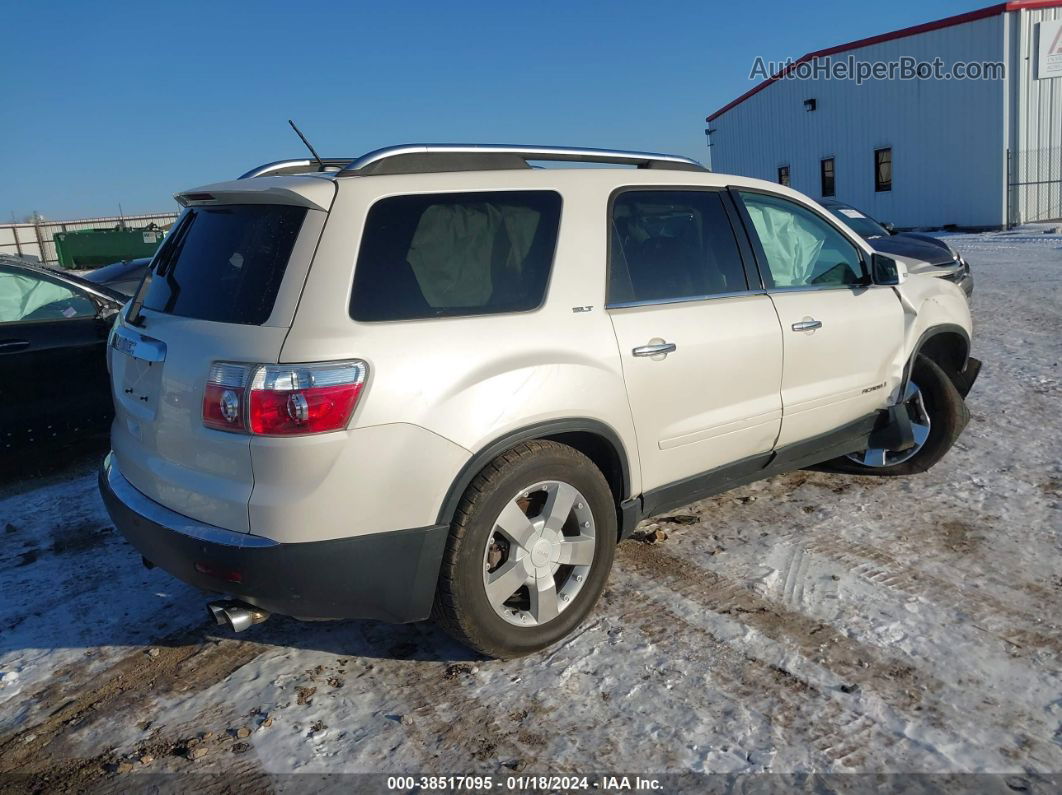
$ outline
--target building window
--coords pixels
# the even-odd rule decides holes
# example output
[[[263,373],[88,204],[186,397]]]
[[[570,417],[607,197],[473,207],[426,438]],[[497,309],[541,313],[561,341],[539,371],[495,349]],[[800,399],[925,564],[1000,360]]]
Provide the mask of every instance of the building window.
[[[821,168],[820,172],[821,180],[821,195],[824,197],[831,197],[835,195],[835,178],[834,157],[821,159]]]
[[[778,183],[786,187],[790,186],[790,166],[788,165],[778,166]]]
[[[891,191],[892,183],[892,157],[891,148],[883,148],[875,150],[875,190],[878,192]]]

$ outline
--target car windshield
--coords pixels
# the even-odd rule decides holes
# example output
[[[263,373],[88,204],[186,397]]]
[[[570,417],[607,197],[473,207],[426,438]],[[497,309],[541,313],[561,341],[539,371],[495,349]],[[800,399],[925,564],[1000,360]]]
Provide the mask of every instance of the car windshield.
[[[875,220],[861,211],[846,205],[829,205],[827,209],[863,238],[884,237],[889,236],[889,232]]]

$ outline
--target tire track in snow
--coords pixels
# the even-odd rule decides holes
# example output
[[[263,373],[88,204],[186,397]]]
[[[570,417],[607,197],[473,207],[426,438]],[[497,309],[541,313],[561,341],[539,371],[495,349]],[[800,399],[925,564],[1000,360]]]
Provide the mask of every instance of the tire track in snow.
[[[618,616],[624,627],[632,628],[668,655],[707,663],[706,675],[711,683],[743,708],[758,715],[770,728],[777,744],[806,746],[811,752],[815,768],[856,769],[862,762],[860,751],[867,748],[892,749],[900,743],[909,743],[908,754],[927,753],[922,764],[930,764],[935,757],[889,727],[881,725],[842,701],[857,702],[863,698],[823,688],[784,667],[743,654],[656,600],[649,603],[636,604]]]
[[[957,713],[946,694],[956,693],[956,686],[939,679],[926,670],[915,667],[907,654],[892,654],[878,645],[866,644],[839,633],[827,623],[789,608],[795,594],[803,591],[793,581],[807,571],[816,548],[795,543],[786,556],[780,592],[784,605],[768,600],[738,582],[674,556],[656,546],[622,544],[617,557],[620,570],[664,587],[654,600],[670,599],[664,589],[700,608],[706,608],[754,630],[785,647],[795,647],[802,656],[834,674],[848,689],[855,685],[881,699],[884,706],[894,711],[898,722],[923,723],[931,719],[940,725],[961,726],[969,722],[969,715]],[[1054,769],[1062,760],[1059,749],[1047,742],[1025,735],[1023,753],[1046,770]],[[983,717],[990,723],[1009,730],[1028,724],[1029,715],[1001,704]]]
[[[967,589],[929,573],[911,568],[880,548],[844,539],[825,530],[825,525],[820,527],[781,535],[779,540],[802,548],[809,552],[840,562],[855,575],[874,584],[915,596],[928,598],[938,605],[970,617],[974,624],[981,624],[981,629],[991,632],[1013,646],[1023,649],[1032,648],[1046,649],[1057,655],[1062,654],[1062,635],[1028,627],[1029,619],[1027,611],[1011,605],[977,589]]]
[[[790,609],[799,609],[804,601],[804,585],[806,578],[808,563],[805,557],[803,546],[793,544],[784,565],[783,578],[781,589],[784,605]]]
[[[913,691],[916,681],[934,686],[904,658],[893,658],[884,650],[860,643],[842,634],[828,624],[765,599],[740,583],[649,546],[635,548],[633,544],[624,544],[617,550],[617,558],[623,571],[644,576],[665,585],[676,593],[714,612],[731,616],[742,623],[754,628],[773,640],[786,642],[810,658],[818,658],[828,648],[830,669],[849,684],[876,688],[900,707],[912,706],[922,699]]]
[[[980,681],[994,690],[1000,683],[999,670],[1010,669],[1011,697],[1003,704],[986,696],[983,705],[995,711],[1008,710],[1011,717],[1026,723],[1030,720],[1041,725],[1049,736],[1056,726],[1043,713],[1044,705],[1052,701],[1056,693],[1042,673],[1002,643],[986,649],[983,631],[967,622],[943,621],[932,603],[899,590],[884,588],[872,579],[855,576],[840,576],[850,570],[830,558],[805,551],[798,543],[808,567],[818,576],[828,575],[840,587],[805,605],[805,609],[827,622],[843,618],[850,635],[878,646],[894,644],[898,640],[891,632],[891,627],[900,627],[903,632],[901,652],[914,659],[938,660],[950,653],[961,655],[952,658],[947,668],[952,693],[957,679]],[[782,569],[792,557],[794,549],[784,542],[773,543],[767,561],[777,562]],[[960,651],[974,646],[978,652],[966,657]],[[824,615],[818,608],[829,604]],[[779,587],[776,581],[771,587],[774,591]]]
[[[857,751],[865,747],[889,748],[903,739],[838,701],[852,696],[820,689],[783,668],[743,655],[662,605],[630,598],[629,578],[616,580],[624,596],[606,601],[580,633],[538,656],[510,662],[486,662],[450,665],[440,662],[374,664],[366,677],[357,677],[361,689],[394,695],[373,707],[373,719],[385,714],[402,733],[391,742],[393,765],[414,771],[444,766],[505,772],[507,764],[524,771],[561,772],[574,764],[587,764],[586,751],[568,741],[585,729],[586,710],[592,710],[609,675],[614,651],[594,636],[605,623],[644,639],[656,650],[644,656],[650,664],[663,658],[687,660],[704,671],[719,692],[692,688],[676,690],[670,705],[676,713],[701,715],[714,725],[720,696],[731,699],[735,711],[754,711],[770,732],[774,746],[793,742],[792,734],[805,738],[819,764],[849,767]],[[669,756],[673,769],[686,769],[674,756],[687,728],[658,722],[664,708],[659,690],[649,714],[658,731],[668,733],[642,748],[634,741],[647,733],[646,725],[635,725],[621,703],[598,715],[592,757],[594,766],[623,768],[644,752],[643,764],[667,765],[662,755]],[[366,763],[351,744],[349,764]],[[641,681],[626,677],[623,684],[646,687]],[[380,728],[371,731],[381,742]]]
[[[472,659],[442,633],[421,624],[396,628],[374,622],[348,622],[307,630],[287,619],[267,634],[275,648],[229,682],[230,691],[246,708],[255,704],[275,722],[254,748],[264,767],[272,773],[306,770],[416,774],[428,770],[472,772],[507,771],[502,764],[532,759],[542,766],[551,764],[542,727],[555,720],[552,711],[540,701],[543,690],[561,688],[585,658],[571,649],[581,648],[579,638],[595,626],[593,618],[574,637],[540,655],[510,662]],[[307,735],[304,729],[318,719],[327,724],[317,736]],[[310,653],[297,649],[304,631],[320,633],[304,642]],[[594,691],[577,691],[578,698],[599,703]],[[611,739],[596,751],[610,752]],[[198,700],[218,701],[216,692]],[[578,733],[580,724],[573,724],[569,731]],[[343,680],[338,686],[330,682],[337,677]],[[336,641],[346,646],[341,652]]]

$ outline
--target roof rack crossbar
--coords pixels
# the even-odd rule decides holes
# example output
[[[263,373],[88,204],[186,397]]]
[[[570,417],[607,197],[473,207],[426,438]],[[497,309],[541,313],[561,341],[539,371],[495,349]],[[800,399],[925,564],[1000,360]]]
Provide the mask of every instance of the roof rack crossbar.
[[[708,171],[703,165],[692,159],[676,155],[631,151],[570,147],[532,146],[493,144],[408,144],[377,149],[349,162],[336,176],[344,176],[462,170],[503,169],[528,166],[528,161],[557,161],[632,165],[643,168],[695,171]]]

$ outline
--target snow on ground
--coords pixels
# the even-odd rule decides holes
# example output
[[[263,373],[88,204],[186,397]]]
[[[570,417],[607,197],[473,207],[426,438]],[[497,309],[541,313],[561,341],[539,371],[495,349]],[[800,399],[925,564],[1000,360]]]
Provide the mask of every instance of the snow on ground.
[[[804,470],[751,485],[646,523],[667,533],[666,541],[621,545],[610,585],[596,612],[574,637],[540,655],[510,663],[478,659],[429,624],[394,627],[372,622],[304,623],[277,617],[236,637],[205,622],[204,596],[141,562],[110,525],[95,489],[95,458],[81,455],[55,474],[0,486],[0,770],[47,774],[50,789],[78,789],[127,772],[210,770],[251,783],[261,774],[292,772],[570,773],[575,772],[988,772],[1033,777],[1062,770],[1062,236],[1031,227],[1010,232],[947,236],[968,257],[975,274],[976,353],[985,366],[968,402],[974,419],[953,451],[930,474],[908,479],[857,478]]]

